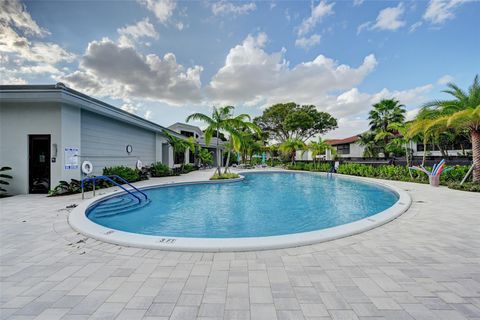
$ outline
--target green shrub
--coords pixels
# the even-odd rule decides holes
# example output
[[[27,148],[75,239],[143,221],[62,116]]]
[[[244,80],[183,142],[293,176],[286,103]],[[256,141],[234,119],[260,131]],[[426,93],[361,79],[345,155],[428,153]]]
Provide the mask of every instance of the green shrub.
[[[111,167],[105,167],[103,170],[103,175],[109,176],[116,175],[117,175],[129,182],[133,182],[140,181],[140,173],[138,169],[135,169],[124,166],[115,166]]]
[[[448,186],[449,188],[458,190],[474,192],[480,192],[480,184],[471,182],[467,182],[462,185],[459,184],[461,183],[456,182],[452,182],[448,184]]]
[[[425,173],[414,170],[410,170],[405,166],[384,165],[376,166],[354,163],[344,163],[339,166],[338,171],[339,174],[351,175],[356,176],[377,178],[389,180],[393,180],[423,183],[428,183],[428,177]],[[453,182],[460,182],[468,171],[469,167],[467,166],[454,166],[452,169],[442,174],[440,180],[442,185],[446,185]],[[316,164],[300,162],[293,165],[287,165],[287,168],[291,170],[297,170],[316,171],[327,172],[331,170],[331,163],[321,162]],[[431,170],[430,166],[425,169]]]
[[[187,173],[197,170],[198,170],[198,167],[191,164],[185,164],[182,169],[182,172],[180,172],[184,174]]]
[[[49,191],[49,195],[52,196],[67,195],[71,194],[80,193],[81,191],[81,182],[77,180],[73,179],[72,178],[71,182],[63,181],[63,180],[58,182],[60,183],[53,189]],[[92,184],[90,184],[90,189],[92,188]]]
[[[156,163],[151,165],[150,169],[150,173],[152,177],[162,177],[174,175],[171,169],[166,165],[160,162],[158,162]]]
[[[209,179],[212,180],[216,180],[233,179],[241,177],[238,174],[234,173],[225,173],[220,175],[217,173],[216,173]]]
[[[291,170],[302,170],[320,172],[328,172],[331,170],[332,164],[327,162],[312,163],[302,162],[298,162],[293,165],[291,164],[287,164],[287,168]]]
[[[49,196],[55,196],[68,195],[72,194],[81,193],[81,181],[72,178],[70,182],[64,181],[59,181],[59,184],[53,189],[49,190]],[[95,180],[95,190],[106,188],[113,186],[114,185],[105,180]],[[84,181],[84,192],[93,191],[93,181]],[[120,180],[116,183],[123,184]]]
[[[9,185],[9,182],[6,180],[4,179],[10,179],[14,178],[10,175],[5,173],[4,172],[12,170],[11,167],[6,167],[6,166],[0,168],[0,185]],[[0,186],[0,197],[5,197],[7,196],[6,192],[8,191]]]

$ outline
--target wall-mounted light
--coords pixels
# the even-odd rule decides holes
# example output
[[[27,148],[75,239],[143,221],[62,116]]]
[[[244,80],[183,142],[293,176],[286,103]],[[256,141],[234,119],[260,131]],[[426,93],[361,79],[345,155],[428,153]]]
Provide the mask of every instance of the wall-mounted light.
[[[133,149],[132,145],[128,145],[127,144],[126,149],[127,154],[128,154],[132,153]]]

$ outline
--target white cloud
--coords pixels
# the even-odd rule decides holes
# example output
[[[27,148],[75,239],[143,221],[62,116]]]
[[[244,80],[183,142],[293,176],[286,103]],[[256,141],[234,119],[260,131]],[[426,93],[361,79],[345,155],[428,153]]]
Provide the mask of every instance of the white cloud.
[[[357,27],[357,34],[359,34],[364,30],[370,29],[372,24],[371,20],[361,24]]]
[[[152,119],[153,115],[153,111],[151,110],[146,110],[143,116],[145,119],[150,120]]]
[[[361,33],[364,30],[387,30],[394,31],[406,25],[406,22],[402,19],[405,9],[403,3],[399,3],[396,7],[388,7],[381,10],[378,15],[375,22],[370,21],[360,24],[357,28],[357,34]]]
[[[335,100],[331,100],[326,110],[339,117],[353,116],[370,110],[371,106],[383,99],[390,99],[395,98],[408,107],[415,106],[424,102],[428,99],[424,94],[429,92],[433,87],[432,83],[426,85],[404,90],[390,90],[385,88],[378,92],[372,94],[360,92],[357,88],[353,88],[340,94]]]
[[[430,0],[426,11],[423,16],[423,19],[433,24],[442,24],[448,20],[453,19],[455,16],[453,12],[456,8],[463,4],[467,2],[466,0]]]
[[[28,38],[32,36],[41,37],[50,33],[45,29],[40,27],[32,18],[30,14],[26,11],[26,7],[18,1],[2,1],[0,4],[0,51],[5,54],[10,54],[28,62],[35,62],[53,64],[63,61],[72,61],[75,56],[56,44],[47,42],[37,41],[33,41]]]
[[[211,8],[213,14],[217,16],[220,15],[226,15],[231,14],[235,16],[238,15],[244,15],[256,10],[256,5],[254,2],[246,3],[235,5],[234,3],[224,0],[220,0],[220,1],[212,3]]]
[[[227,56],[225,64],[214,76],[206,89],[210,98],[216,102],[233,104],[244,103],[248,105],[271,104],[278,102],[293,101],[303,104],[314,104],[320,107],[326,108],[326,102],[330,101],[328,94],[333,91],[349,89],[358,84],[375,68],[377,61],[373,55],[366,56],[361,65],[356,68],[341,64],[322,55],[317,56],[314,60],[301,63],[292,67],[284,58],[285,49],[270,54],[264,51],[264,46],[268,38],[263,32],[255,37],[250,35],[240,44],[231,49]]]
[[[390,90],[385,88],[375,93],[362,93],[357,88],[353,88],[342,93],[336,97],[329,97],[327,104],[327,111],[339,119],[339,128],[327,134],[326,137],[331,138],[343,138],[364,132],[368,129],[367,113],[371,109],[372,105],[383,99],[397,99],[409,109],[406,114],[407,121],[413,119],[420,109],[418,106],[429,100],[426,94],[432,90],[433,84],[426,84],[426,85],[404,90]]]
[[[26,80],[16,75],[17,72],[13,70],[13,71],[4,67],[0,67],[0,74],[2,75],[0,78],[0,84],[3,85],[14,85],[27,84]]]
[[[316,45],[316,44],[320,43],[321,36],[317,34],[314,34],[309,37],[303,37],[296,39],[295,44],[296,46],[301,47],[307,49],[311,47]]]
[[[353,4],[354,6],[358,6],[364,3],[364,0],[353,0]]]
[[[328,139],[338,139],[345,138],[360,134],[368,130],[369,126],[369,121],[364,118],[353,118],[355,119],[347,118],[338,118],[338,128],[327,133],[321,138]]]
[[[139,108],[139,107],[133,104],[129,103],[125,103],[119,108],[130,113],[135,114],[138,112]]]
[[[135,41],[136,41],[140,38],[145,38],[143,37],[158,39],[159,36],[153,25],[150,22],[148,18],[144,18],[144,19],[140,21],[133,25],[128,25],[122,28],[116,29],[120,36],[119,41],[120,45],[125,46],[133,46]]]
[[[441,77],[437,80],[437,84],[441,85],[445,85],[451,82],[453,82],[454,78],[450,75],[446,74],[448,75],[445,75]]]
[[[181,105],[187,103],[195,103],[201,100],[201,86],[200,75],[203,68],[197,65],[188,69],[177,63],[174,53],[168,53],[162,58],[154,54],[142,55],[132,47],[123,47],[106,38],[99,41],[90,42],[85,53],[81,58],[80,69],[60,79],[75,88],[84,91],[88,94],[111,97],[125,100],[134,99],[140,99],[164,102],[173,105]]]
[[[405,10],[403,4],[399,2],[399,5],[395,7],[389,7],[384,9],[380,11],[377,17],[376,22],[373,26],[372,29],[389,30],[396,30],[404,26],[407,23],[401,19],[403,14]]]
[[[27,35],[43,36],[49,34],[48,30],[42,28],[33,20],[31,16],[27,11],[25,5],[24,5],[18,1],[0,1],[0,24],[4,26],[13,26],[23,31]]]
[[[76,56],[69,52],[57,44],[38,40],[37,39],[49,34],[49,31],[39,26],[27,11],[26,6],[17,1],[2,1],[0,4],[0,51],[2,54],[2,63],[4,66],[9,65],[9,75],[2,75],[2,82],[19,83],[25,83],[23,76],[38,73],[44,73],[57,75],[61,73],[55,65],[60,62],[71,62]]]
[[[301,24],[298,28],[298,35],[303,36],[310,32],[316,25],[319,22],[326,16],[334,13],[333,9],[334,3],[329,3],[328,4],[326,0],[322,0],[317,6],[312,6],[311,11],[311,15],[307,18],[303,20]]]
[[[417,108],[410,110],[406,112],[405,117],[406,121],[410,121],[415,119],[415,118],[418,114],[421,109],[420,107],[418,108]]]
[[[421,21],[419,21],[413,24],[409,27],[409,32],[415,32],[417,29],[423,25],[423,22]]]
[[[175,0],[138,0],[138,2],[144,6],[155,15],[162,24],[167,25],[170,21],[172,17],[177,4]]]

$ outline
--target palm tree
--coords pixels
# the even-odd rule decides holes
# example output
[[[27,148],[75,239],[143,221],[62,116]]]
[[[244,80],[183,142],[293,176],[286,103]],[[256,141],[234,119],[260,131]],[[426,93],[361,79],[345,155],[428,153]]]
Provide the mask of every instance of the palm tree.
[[[417,138],[421,139],[424,146],[424,150],[422,162],[422,165],[424,165],[426,160],[427,150],[427,146],[428,142],[432,139],[435,133],[439,128],[438,124],[436,123],[436,119],[426,119],[418,118],[412,122],[408,129],[406,133],[406,138],[411,139]]]
[[[211,164],[213,162],[213,158],[212,154],[208,151],[208,149],[203,148],[199,148],[198,153],[197,151],[197,156],[202,166],[205,165]]]
[[[377,144],[375,140],[376,135],[373,131],[368,131],[358,136],[360,137],[359,138],[359,145],[363,146],[364,148],[363,157],[375,157],[378,155],[377,150],[378,149]]]
[[[219,148],[220,133],[225,132],[229,134],[233,145],[239,148],[241,136],[237,128],[244,126],[246,122],[245,119],[251,119],[247,114],[242,114],[233,118],[233,113],[234,107],[232,106],[219,107],[221,108],[213,107],[212,116],[206,115],[202,113],[194,113],[187,117],[186,121],[195,120],[203,121],[208,125],[204,132],[205,136],[205,142],[208,146],[215,132],[216,138],[216,148],[217,170],[219,175],[221,175],[221,155]]]
[[[446,84],[449,89],[442,91],[452,96],[452,100],[434,100],[423,105],[422,111],[429,112],[436,112],[440,115],[437,119],[432,121],[432,126],[436,127],[440,130],[445,130],[445,128],[466,129],[470,135],[472,144],[473,164],[473,181],[480,184],[480,85],[479,76],[476,75],[472,84],[466,92],[453,83]]]
[[[196,142],[192,137],[185,139],[180,138],[173,135],[169,132],[163,129],[163,133],[165,136],[169,145],[173,148],[174,154],[183,152],[184,154],[188,149],[192,150],[195,150]],[[182,172],[185,162],[185,161],[184,160],[181,164]]]
[[[268,152],[270,156],[271,162],[271,166],[274,167],[274,160],[276,155],[278,155],[279,148],[279,144],[272,144],[264,147],[265,148],[264,150]]]
[[[316,159],[318,155],[324,154],[326,150],[333,150],[333,147],[324,141],[319,136],[318,141],[312,141],[307,145],[305,150],[303,152],[310,151],[311,153],[312,158],[313,162],[315,168],[316,165]]]
[[[240,152],[241,146],[244,142],[245,133],[255,133],[260,134],[261,130],[256,124],[252,123],[249,115],[245,114],[242,114],[230,119],[228,126],[227,124],[226,130],[229,134],[228,152],[225,166],[224,173],[227,173],[229,167],[230,161],[230,156],[232,151],[236,152]]]
[[[295,162],[296,152],[305,148],[305,144],[302,140],[298,139],[290,138],[281,143],[278,149],[283,152],[290,156],[292,160],[292,164],[296,163]]]
[[[379,102],[373,105],[373,109],[369,113],[368,119],[370,120],[369,124],[371,130],[377,133],[382,132],[384,133],[389,132],[388,126],[392,123],[403,123],[405,119],[405,106],[399,103],[399,101],[395,99],[384,99]],[[383,149],[388,144],[389,136],[385,134],[383,136]]]
[[[14,178],[10,175],[5,173],[4,172],[12,170],[11,167],[6,167],[6,166],[0,168],[0,185],[9,185],[9,181],[3,179],[10,179]],[[0,188],[0,195],[1,195],[8,190],[1,187]]]

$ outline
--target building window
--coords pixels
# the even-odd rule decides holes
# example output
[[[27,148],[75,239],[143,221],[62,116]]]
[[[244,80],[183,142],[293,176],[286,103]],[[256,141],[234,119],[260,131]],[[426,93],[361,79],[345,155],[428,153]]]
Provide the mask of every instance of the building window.
[[[340,144],[336,146],[337,150],[337,154],[350,154],[350,144]]]
[[[194,134],[193,132],[185,131],[181,130],[183,131],[180,131],[181,134],[187,137],[191,137],[195,135]]]
[[[185,152],[175,152],[174,155],[174,164],[183,164],[185,161]]]

